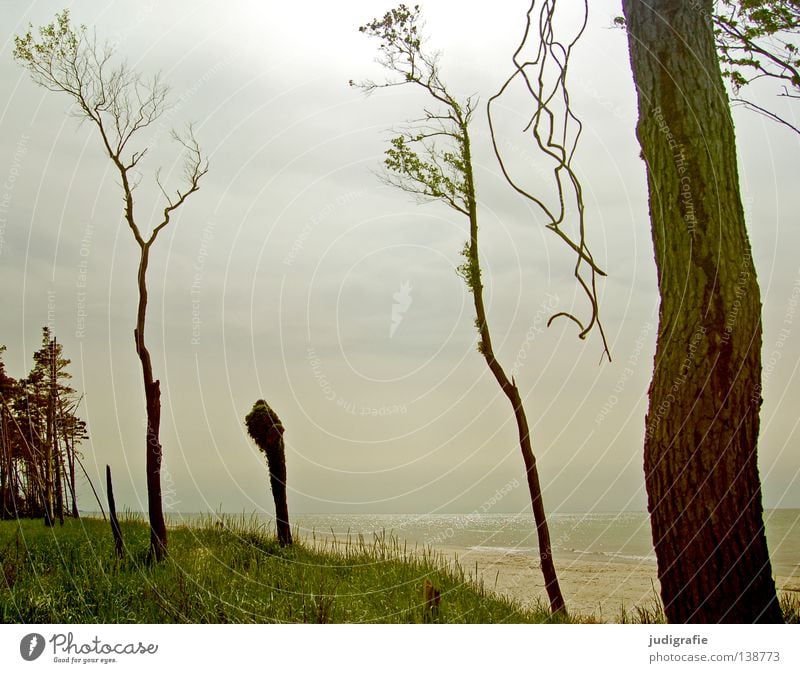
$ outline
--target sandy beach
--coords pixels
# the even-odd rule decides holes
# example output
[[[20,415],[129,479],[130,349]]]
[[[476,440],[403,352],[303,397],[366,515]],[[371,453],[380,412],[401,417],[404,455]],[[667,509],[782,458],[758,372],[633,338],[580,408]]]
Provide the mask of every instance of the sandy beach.
[[[622,606],[630,613],[636,606],[652,608],[654,603],[654,589],[659,590],[655,563],[644,561],[637,563],[618,561],[567,559],[556,556],[555,561],[563,593],[570,611],[602,621],[618,621]],[[477,564],[478,575],[487,588],[512,598],[526,606],[532,607],[539,601],[547,605],[547,597],[541,572],[537,561],[528,554],[506,553],[472,549],[464,550],[450,549],[442,550],[446,556],[456,556],[463,567],[473,572]]]
[[[468,516],[458,514],[428,515],[307,515],[300,518],[299,537],[309,543],[324,546],[339,546],[341,550],[358,543],[359,536],[368,545],[381,538],[397,552],[436,554],[442,564],[457,562],[466,574],[483,582],[486,589],[513,599],[525,607],[548,604],[529,517],[524,515]],[[569,611],[588,620],[619,623],[624,612],[630,620],[638,618],[637,609],[653,612],[660,609],[660,592],[655,555],[651,542],[646,512],[564,514],[551,516],[551,526],[560,548],[555,551],[554,558],[562,590]],[[769,510],[766,517],[766,529],[771,551],[772,571],[780,592],[800,592],[800,549],[797,545],[800,516],[799,510]]]
[[[619,622],[623,607],[628,616],[634,614],[637,607],[653,610],[659,589],[656,565],[654,561],[644,559],[639,562],[627,560],[593,558],[589,560],[556,555],[555,560],[560,583],[569,611],[604,622]],[[527,606],[534,606],[537,601],[548,602],[537,560],[527,553],[507,553],[483,549],[467,549],[446,548],[441,551],[448,557],[457,557],[461,566],[473,573],[477,563],[478,575],[487,588],[510,597]],[[790,576],[776,574],[776,585],[780,591],[800,591],[800,571]]]

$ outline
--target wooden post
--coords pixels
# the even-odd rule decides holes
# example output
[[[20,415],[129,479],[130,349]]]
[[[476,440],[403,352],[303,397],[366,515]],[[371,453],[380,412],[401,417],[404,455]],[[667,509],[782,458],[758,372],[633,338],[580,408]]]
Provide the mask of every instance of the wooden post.
[[[112,533],[114,539],[116,555],[121,559],[124,555],[124,545],[117,517],[113,491],[111,469],[107,464],[106,469],[107,493]]]

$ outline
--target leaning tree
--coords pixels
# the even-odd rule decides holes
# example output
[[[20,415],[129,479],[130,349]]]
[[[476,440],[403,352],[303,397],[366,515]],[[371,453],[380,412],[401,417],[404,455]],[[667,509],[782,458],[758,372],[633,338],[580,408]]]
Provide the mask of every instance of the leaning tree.
[[[421,90],[439,109],[425,109],[420,119],[412,122],[390,141],[385,160],[385,182],[421,199],[442,202],[468,221],[469,237],[462,250],[464,262],[457,268],[473,297],[475,324],[479,337],[478,348],[495,380],[510,403],[514,414],[537,533],[540,563],[552,613],[567,612],[553,559],[551,541],[537,465],[532,446],[530,430],[519,386],[498,360],[493,346],[484,298],[478,235],[478,203],[469,126],[477,103],[473,96],[460,100],[444,82],[437,54],[427,51],[423,44],[419,6],[400,5],[360,28],[360,32],[379,41],[380,63],[392,74],[390,79],[380,83],[367,81],[350,84],[368,93],[380,88],[406,86]]]
[[[173,215],[199,187],[199,182],[209,168],[190,126],[184,136],[173,132],[173,137],[186,153],[184,169],[185,186],[170,193],[163,187],[157,170],[155,178],[164,200],[161,214],[148,233],[135,214],[135,195],[141,162],[149,149],[141,143],[143,133],[160,118],[168,107],[168,90],[157,75],[147,80],[123,62],[114,63],[114,49],[106,43],[101,44],[84,26],[71,25],[68,9],[56,16],[55,22],[40,28],[35,38],[32,26],[25,35],[15,37],[14,57],[29,73],[34,82],[49,90],[68,95],[74,103],[73,111],[96,129],[105,151],[119,176],[124,202],[124,219],[139,249],[139,261],[137,275],[138,299],[134,340],[142,371],[146,405],[146,466],[150,538],[150,559],[159,560],[167,554],[167,532],[163,512],[161,485],[162,447],[160,441],[160,383],[154,376],[150,353],[145,342],[145,327],[148,298],[147,271],[152,247],[161,231],[169,225]]]
[[[245,419],[248,432],[259,448],[266,455],[270,479],[270,484],[276,512],[276,525],[279,543],[283,546],[292,545],[292,536],[289,522],[287,496],[285,451],[283,438],[284,428],[278,416],[263,399],[256,401]]]
[[[638,91],[639,118],[637,132],[647,170],[651,224],[661,301],[654,373],[650,387],[644,451],[645,481],[664,610],[670,622],[778,622],[782,621],[765,538],[757,454],[761,392],[761,300],[740,195],[734,131],[711,26],[712,0],[690,4],[679,0],[623,0],[633,77]]]

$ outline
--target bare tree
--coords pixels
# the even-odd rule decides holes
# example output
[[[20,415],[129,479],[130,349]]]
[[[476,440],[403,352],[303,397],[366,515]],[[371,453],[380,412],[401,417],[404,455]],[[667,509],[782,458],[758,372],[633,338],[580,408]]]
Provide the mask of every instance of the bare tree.
[[[132,149],[141,132],[158,120],[167,107],[168,90],[157,74],[147,81],[122,62],[113,64],[114,49],[107,44],[100,44],[94,35],[89,35],[85,26],[71,26],[68,9],[56,16],[56,21],[39,29],[37,39],[30,29],[26,34],[15,38],[14,59],[29,71],[34,82],[51,91],[67,94],[73,99],[77,116],[93,125],[98,133],[104,149],[119,174],[123,195],[125,220],[140,250],[137,278],[138,300],[134,338],[137,354],[140,360],[146,401],[146,460],[148,503],[151,534],[150,558],[160,561],[167,553],[167,532],[163,514],[160,476],[162,456],[160,440],[160,383],[154,377],[150,353],[144,343],[148,292],[146,275],[152,247],[158,235],[170,222],[172,216],[199,187],[199,182],[209,169],[190,125],[185,135],[173,133],[173,137],[186,153],[184,172],[185,185],[171,194],[163,187],[157,171],[155,178],[164,199],[163,213],[148,235],[136,219],[134,194],[137,184],[136,171],[148,148]]]
[[[422,89],[440,109],[436,111],[425,109],[421,118],[412,121],[390,141],[385,160],[385,182],[421,199],[442,201],[469,221],[469,238],[462,251],[465,260],[458,270],[473,296],[476,327],[480,338],[478,348],[493,376],[513,407],[537,532],[541,567],[552,613],[565,613],[566,609],[552,556],[550,537],[536,462],[531,443],[530,431],[520,392],[513,377],[509,377],[494,353],[483,295],[478,239],[478,211],[469,126],[477,102],[472,96],[460,101],[448,89],[442,78],[437,54],[426,51],[423,47],[419,7],[410,8],[402,4],[359,29],[361,33],[380,40],[380,63],[396,77],[381,83],[367,81],[350,84],[368,93],[380,88],[410,86]]]

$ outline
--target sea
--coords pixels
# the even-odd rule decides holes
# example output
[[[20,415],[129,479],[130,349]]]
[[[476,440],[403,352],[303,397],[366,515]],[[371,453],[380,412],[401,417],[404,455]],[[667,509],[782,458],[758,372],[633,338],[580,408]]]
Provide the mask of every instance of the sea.
[[[531,514],[329,514],[299,515],[294,518],[293,527],[304,537],[315,535],[343,539],[360,535],[369,541],[373,536],[390,535],[411,545],[428,546],[442,549],[537,557],[538,551],[536,532]],[[648,515],[642,512],[592,513],[555,513],[548,516],[553,553],[565,559],[640,562],[656,562]],[[800,574],[800,509],[776,509],[765,511],[765,528],[774,573],[789,576]]]

